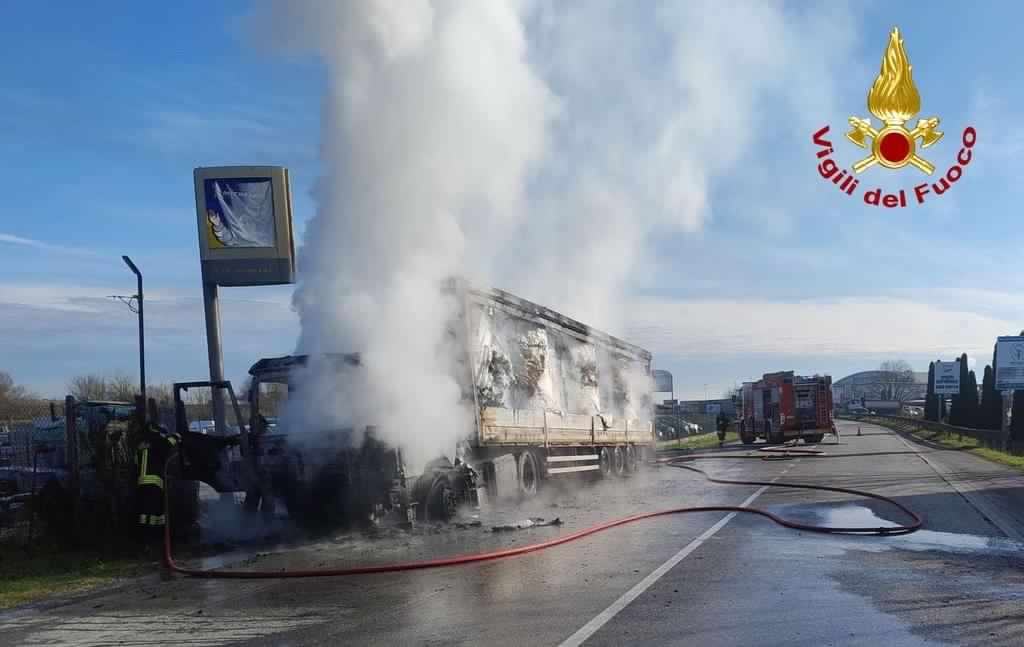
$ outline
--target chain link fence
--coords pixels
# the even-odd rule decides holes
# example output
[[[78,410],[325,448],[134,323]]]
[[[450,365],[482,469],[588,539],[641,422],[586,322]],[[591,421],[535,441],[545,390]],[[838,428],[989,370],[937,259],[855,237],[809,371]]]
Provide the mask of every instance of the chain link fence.
[[[34,537],[44,534],[65,542],[84,543],[122,536],[133,528],[134,484],[137,477],[136,453],[142,428],[134,403],[78,402],[69,397],[66,401],[29,401],[9,403],[0,408],[0,524],[3,540],[32,542]]]

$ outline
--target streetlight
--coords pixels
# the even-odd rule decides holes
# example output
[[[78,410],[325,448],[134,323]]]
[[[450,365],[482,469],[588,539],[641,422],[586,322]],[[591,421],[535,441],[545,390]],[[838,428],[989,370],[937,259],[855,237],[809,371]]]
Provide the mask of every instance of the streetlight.
[[[138,335],[139,347],[140,381],[140,386],[143,402],[145,402],[146,392],[144,339],[143,280],[141,272],[127,255],[123,255],[122,259],[129,268],[137,277],[137,294],[130,299],[126,301],[131,309],[138,314],[138,323],[139,331]],[[130,300],[135,300],[137,306],[133,307]],[[126,300],[122,297],[114,297],[124,301]]]

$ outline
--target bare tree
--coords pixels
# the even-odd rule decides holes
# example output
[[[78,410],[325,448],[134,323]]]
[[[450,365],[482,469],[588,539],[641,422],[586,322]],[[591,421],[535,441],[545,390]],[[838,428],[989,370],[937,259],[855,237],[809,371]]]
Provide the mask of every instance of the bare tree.
[[[78,400],[103,400],[107,398],[106,380],[104,377],[93,374],[75,376],[67,385],[68,392]]]
[[[25,388],[16,384],[14,380],[10,374],[0,371],[0,403],[6,403],[18,401],[26,399],[30,397]]]
[[[135,397],[139,392],[139,386],[138,382],[126,374],[120,373],[104,378],[105,382],[104,399],[121,402],[133,402]]]
[[[173,392],[172,385],[167,383],[151,383],[147,385],[147,397],[154,399],[160,408],[173,408]]]
[[[903,360],[889,360],[881,363],[879,367],[879,380],[881,388],[880,399],[901,402],[910,398],[914,392],[915,377],[911,365]]]

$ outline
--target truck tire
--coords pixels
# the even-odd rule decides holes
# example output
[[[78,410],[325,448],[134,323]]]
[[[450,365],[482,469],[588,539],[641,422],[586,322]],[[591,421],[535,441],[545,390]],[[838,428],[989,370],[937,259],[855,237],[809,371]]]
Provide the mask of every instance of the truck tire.
[[[540,465],[535,453],[529,450],[521,452],[517,460],[517,470],[519,493],[524,498],[530,498],[536,495],[540,488],[541,476]]]
[[[634,473],[638,471],[640,466],[637,449],[635,445],[627,445],[625,449],[626,469],[627,473]]]
[[[612,451],[612,455],[613,463],[612,461],[613,472],[615,476],[622,477],[626,476],[626,464],[625,449],[621,446],[615,446]]]
[[[753,435],[748,435],[745,434],[741,435],[741,443],[745,445],[750,445],[754,444],[756,439]]]
[[[606,447],[601,447],[598,453],[599,457],[598,461],[599,467],[599,473],[602,479],[610,477],[613,471],[613,457],[610,448]]]
[[[446,476],[440,476],[433,481],[427,495],[422,511],[424,522],[447,522],[455,516],[457,507],[457,502],[449,481]]]
[[[811,435],[805,435],[804,440],[805,444],[819,443],[823,440],[824,436],[823,434],[815,434]]]

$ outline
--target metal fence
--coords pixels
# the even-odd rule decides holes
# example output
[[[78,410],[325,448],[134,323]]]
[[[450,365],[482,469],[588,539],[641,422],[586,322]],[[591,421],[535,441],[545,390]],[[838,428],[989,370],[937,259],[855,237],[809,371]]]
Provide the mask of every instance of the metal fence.
[[[135,449],[138,445],[141,422],[136,416],[136,406],[125,403],[82,403],[69,397],[63,402],[35,402],[7,403],[0,411],[0,525],[8,526],[5,539],[12,539],[10,528],[27,529],[29,542],[35,529],[63,538],[98,538],[131,526],[133,485],[137,470]]]
[[[864,416],[858,416],[845,414],[836,416],[841,419],[871,422],[894,423],[899,428],[916,432],[944,432],[955,436],[962,441],[964,437],[973,439],[982,447],[1018,456],[1024,456],[1024,442],[1012,438],[1010,432],[1006,430],[998,430],[978,429],[954,426],[945,423],[930,421],[917,417],[879,414]]]

